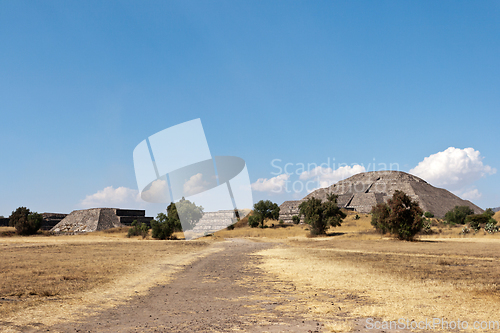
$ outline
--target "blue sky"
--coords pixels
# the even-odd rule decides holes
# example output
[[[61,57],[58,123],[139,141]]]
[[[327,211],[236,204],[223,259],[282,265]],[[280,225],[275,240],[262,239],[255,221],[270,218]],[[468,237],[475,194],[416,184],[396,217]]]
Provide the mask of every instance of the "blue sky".
[[[278,203],[307,195],[307,190],[299,193],[272,190],[271,185],[310,181],[315,174],[277,175],[273,164],[293,163],[288,171],[300,169],[299,163],[331,163],[321,174],[317,184],[328,184],[356,172],[370,163],[397,163],[402,171],[412,170],[435,186],[447,188],[485,208],[500,206],[500,158],[498,154],[500,110],[500,3],[493,1],[379,1],[79,1],[0,1],[0,111],[2,122],[0,178],[0,215],[7,216],[20,205],[39,212],[66,212],[91,206],[147,207],[150,215],[156,212],[133,197],[137,190],[132,157],[133,148],[152,133],[200,117],[212,154],[243,157],[247,164],[255,201],[268,198]],[[332,161],[350,166],[339,171]]]

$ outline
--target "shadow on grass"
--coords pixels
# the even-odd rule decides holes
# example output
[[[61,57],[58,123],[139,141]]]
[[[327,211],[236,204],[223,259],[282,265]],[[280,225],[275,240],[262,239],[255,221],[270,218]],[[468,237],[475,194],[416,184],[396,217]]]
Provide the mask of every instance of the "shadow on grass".
[[[331,237],[344,235],[347,233],[343,232],[328,232],[330,233],[326,233],[327,238],[328,237]]]

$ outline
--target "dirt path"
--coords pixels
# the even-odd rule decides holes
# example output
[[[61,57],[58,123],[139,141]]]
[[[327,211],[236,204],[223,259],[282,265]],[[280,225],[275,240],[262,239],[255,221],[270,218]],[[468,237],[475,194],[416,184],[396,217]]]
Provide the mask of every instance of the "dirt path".
[[[261,258],[250,253],[274,246],[270,244],[236,239],[214,245],[224,247],[223,251],[212,254],[189,265],[182,271],[169,284],[156,286],[145,296],[136,296],[126,304],[103,312],[96,316],[86,317],[85,321],[55,325],[47,331],[54,332],[233,332],[237,331],[250,332],[318,332],[325,331],[321,321],[306,320],[300,313],[283,313],[274,309],[284,301],[289,302],[295,298],[293,286],[280,281],[275,281],[255,266]]]

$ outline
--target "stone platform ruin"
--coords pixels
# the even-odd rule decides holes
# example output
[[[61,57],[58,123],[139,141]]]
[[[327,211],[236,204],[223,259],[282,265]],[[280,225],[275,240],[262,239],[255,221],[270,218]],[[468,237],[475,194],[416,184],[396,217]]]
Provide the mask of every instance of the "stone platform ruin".
[[[93,209],[77,210],[73,211],[53,227],[50,231],[57,233],[77,233],[99,231],[117,227],[130,226],[135,219],[140,223],[145,223],[149,225],[153,217],[145,217],[145,210],[137,210],[110,208],[91,208]]]
[[[292,222],[292,216],[299,215],[299,211],[298,206],[304,201],[312,197],[318,198],[324,201],[328,193],[333,193],[338,195],[337,203],[339,207],[363,213],[369,213],[374,205],[388,201],[396,190],[401,190],[414,200],[418,202],[423,211],[428,211],[432,213],[438,218],[443,218],[445,214],[456,206],[467,206],[473,209],[476,214],[482,213],[484,210],[467,200],[464,200],[444,189],[434,187],[422,179],[407,173],[398,171],[377,171],[375,172],[368,172],[355,175],[328,187],[319,189],[309,194],[301,200],[291,201],[285,201],[280,207],[280,218],[285,222]]]
[[[46,212],[41,214],[43,218],[43,221],[40,229],[43,230],[49,230],[51,229],[66,217],[69,214],[55,213],[48,213]]]
[[[210,234],[223,229],[237,222],[237,219],[234,210],[221,210],[213,212],[205,212],[200,220],[196,224],[192,230],[188,230],[184,232],[186,239],[191,239]]]

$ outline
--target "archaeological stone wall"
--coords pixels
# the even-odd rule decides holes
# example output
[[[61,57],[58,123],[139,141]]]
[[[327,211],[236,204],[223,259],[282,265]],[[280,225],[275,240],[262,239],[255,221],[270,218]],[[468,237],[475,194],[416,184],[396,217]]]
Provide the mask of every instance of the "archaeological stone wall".
[[[193,231],[200,232],[212,232],[223,229],[232,224],[236,223],[236,218],[235,214],[233,210],[221,210],[214,212],[208,212],[204,213],[202,218],[198,222],[193,229]]]
[[[9,220],[10,222],[9,218],[1,218],[0,221],[0,227],[8,227],[9,225]]]
[[[75,233],[90,232],[125,226],[131,224],[133,220],[138,220],[138,222],[149,224],[153,217],[145,217],[145,210],[125,210],[113,208],[92,208],[94,209],[77,210],[72,212],[51,229],[52,232],[57,233]]]
[[[42,213],[43,221],[40,229],[45,230],[49,230],[51,229],[67,216],[69,214],[55,213]]]
[[[292,217],[295,215],[299,216],[299,210],[298,206],[304,201],[302,200],[296,200],[294,201],[285,201],[280,207],[279,220],[283,220],[286,223],[291,223],[293,222]],[[303,221],[303,216],[302,219]]]

